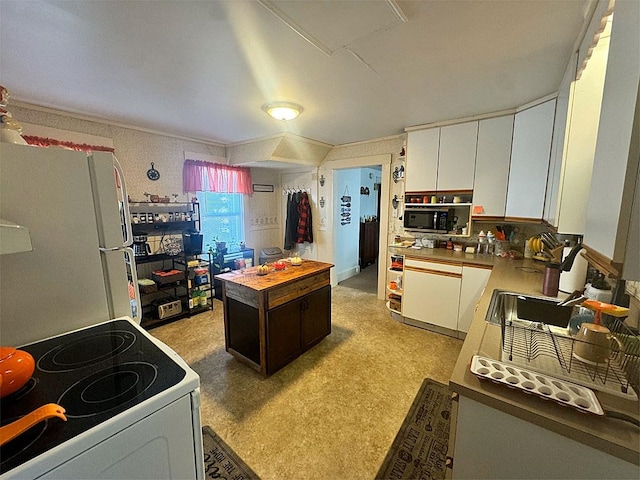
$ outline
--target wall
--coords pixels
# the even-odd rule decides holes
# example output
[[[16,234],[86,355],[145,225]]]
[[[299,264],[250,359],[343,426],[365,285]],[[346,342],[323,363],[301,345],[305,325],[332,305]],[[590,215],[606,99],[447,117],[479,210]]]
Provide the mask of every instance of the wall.
[[[403,182],[394,183],[391,179],[392,163],[399,163],[398,156],[405,143],[405,134],[397,136],[335,147],[329,153],[318,171],[318,176],[322,175],[326,180],[324,186],[320,186],[318,195],[325,198],[327,202],[324,208],[320,208],[320,227],[317,233],[318,260],[332,263],[337,254],[337,247],[333,241],[334,237],[335,226],[333,207],[330,203],[335,196],[333,192],[333,176],[335,171],[347,168],[362,168],[374,165],[381,165],[381,190],[380,235],[379,251],[382,259],[385,259],[388,245],[393,237],[393,233],[403,226],[398,218],[392,218],[391,198],[396,194],[402,197],[404,190]],[[384,298],[384,276],[387,266],[387,261],[380,261],[378,265],[378,298]],[[333,268],[331,274],[332,286],[338,283]]]
[[[247,246],[255,249],[254,262],[258,263],[260,252],[263,248],[277,246],[282,248],[283,242],[282,229],[284,225],[284,218],[280,211],[281,200],[280,179],[279,172],[275,170],[262,168],[252,168],[252,183],[257,184],[274,185],[274,192],[254,192],[253,194],[244,196],[245,225],[245,242]]]
[[[115,153],[123,168],[129,194],[133,201],[146,201],[145,192],[162,196],[168,195],[173,201],[172,193],[179,194],[178,201],[189,201],[189,196],[182,193],[182,168],[185,151],[205,154],[213,156],[225,157],[225,150],[223,146],[192,141],[120,126],[67,116],[62,113],[47,109],[31,108],[10,104],[9,109],[16,121],[99,136],[112,139]],[[146,173],[151,166],[151,161],[160,173],[160,180],[152,181],[147,178]]]
[[[377,216],[378,198],[378,190],[376,190],[375,184],[381,182],[381,169],[368,167],[360,169],[360,187],[368,189],[368,195],[360,193],[360,220],[367,216]]]
[[[334,245],[336,246],[334,257],[335,267],[338,282],[348,279],[359,272],[359,229],[360,207],[360,169],[337,170],[334,175],[332,200],[334,213],[335,239]]]

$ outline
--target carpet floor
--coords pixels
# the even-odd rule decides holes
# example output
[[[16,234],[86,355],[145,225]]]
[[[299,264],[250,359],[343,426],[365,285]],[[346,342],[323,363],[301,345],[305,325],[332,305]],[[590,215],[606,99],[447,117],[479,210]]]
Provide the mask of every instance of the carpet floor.
[[[269,378],[264,378],[225,351],[222,304],[216,300],[213,311],[151,329],[150,333],[171,346],[201,377],[202,425],[208,425],[264,480],[373,479],[378,471],[424,379],[428,377],[446,384],[459,354],[462,341],[399,323],[391,318],[383,300],[377,300],[374,294],[339,285],[332,289],[332,333],[309,351]]]

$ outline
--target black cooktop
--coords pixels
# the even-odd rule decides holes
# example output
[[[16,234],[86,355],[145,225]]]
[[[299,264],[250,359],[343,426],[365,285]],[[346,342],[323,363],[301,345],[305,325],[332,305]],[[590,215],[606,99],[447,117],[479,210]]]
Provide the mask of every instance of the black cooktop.
[[[5,425],[48,403],[57,403],[66,409],[67,422],[55,418],[42,422],[0,448],[0,475],[56,446],[145,401],[179,383],[187,373],[141,332],[127,320],[115,320],[110,322],[38,342],[19,348],[30,353],[36,361],[36,368],[30,381],[20,390],[0,401],[0,413],[1,425]]]

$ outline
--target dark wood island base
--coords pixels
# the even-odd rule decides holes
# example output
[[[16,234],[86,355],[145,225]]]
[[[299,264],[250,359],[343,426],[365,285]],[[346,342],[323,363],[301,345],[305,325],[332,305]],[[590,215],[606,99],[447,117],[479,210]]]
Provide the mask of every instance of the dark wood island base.
[[[308,260],[304,260],[300,266],[292,266],[288,261],[284,270],[276,271],[271,264],[269,274],[262,276],[256,275],[257,267],[247,268],[244,272],[236,271],[215,276],[222,282],[222,299],[224,311],[225,343],[226,351],[266,376],[273,374],[318,343],[331,332],[331,302],[330,269],[332,264]]]

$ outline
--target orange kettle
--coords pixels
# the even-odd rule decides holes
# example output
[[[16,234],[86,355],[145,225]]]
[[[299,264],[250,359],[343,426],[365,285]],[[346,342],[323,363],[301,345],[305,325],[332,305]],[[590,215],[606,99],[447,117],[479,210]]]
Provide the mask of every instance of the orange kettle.
[[[0,398],[3,398],[17,391],[29,381],[35,369],[35,362],[32,356],[28,352],[10,347],[0,347]]]

